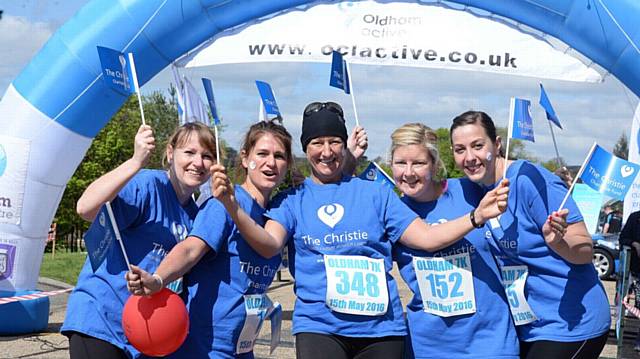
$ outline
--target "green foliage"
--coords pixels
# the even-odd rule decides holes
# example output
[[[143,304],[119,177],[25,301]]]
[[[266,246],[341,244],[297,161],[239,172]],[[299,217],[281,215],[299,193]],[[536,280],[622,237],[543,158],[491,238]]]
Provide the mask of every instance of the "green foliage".
[[[444,164],[446,169],[448,178],[459,178],[464,176],[464,173],[455,166],[449,133],[449,129],[445,128],[440,128],[435,131],[438,138],[438,148],[440,157]]]
[[[86,252],[56,252],[54,257],[49,253],[44,254],[40,272],[41,276],[61,281],[70,284],[75,285],[82,267],[86,258]]]
[[[628,158],[629,147],[628,146],[628,140],[625,133],[623,131],[620,137],[614,146],[613,150],[613,154],[618,157],[627,160]]]
[[[540,164],[547,169],[552,172],[553,172],[560,168],[561,167],[566,167],[567,165],[565,160],[561,157],[559,159],[557,158],[552,158],[546,161],[541,162]]]

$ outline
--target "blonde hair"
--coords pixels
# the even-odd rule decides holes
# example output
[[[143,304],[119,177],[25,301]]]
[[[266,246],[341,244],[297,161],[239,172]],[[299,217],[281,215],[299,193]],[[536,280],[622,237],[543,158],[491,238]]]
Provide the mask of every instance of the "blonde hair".
[[[392,163],[395,150],[402,146],[415,145],[421,146],[426,150],[429,155],[433,165],[432,177],[436,181],[446,180],[447,174],[446,168],[439,155],[439,151],[437,147],[438,136],[431,128],[420,123],[409,123],[403,125],[395,130],[391,135],[391,139],[392,143],[389,156]]]
[[[216,152],[216,142],[215,137],[211,129],[202,123],[198,122],[189,122],[177,127],[173,134],[167,139],[166,149],[170,149],[174,150],[186,144],[194,133],[197,137],[200,145],[208,150],[214,155]],[[221,145],[220,161],[224,163],[224,152]],[[167,165],[166,150],[162,162],[165,168]]]

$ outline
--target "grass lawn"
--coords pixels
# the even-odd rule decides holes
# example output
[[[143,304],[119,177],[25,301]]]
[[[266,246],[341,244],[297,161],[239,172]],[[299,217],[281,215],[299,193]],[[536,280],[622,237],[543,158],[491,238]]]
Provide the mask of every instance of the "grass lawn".
[[[43,259],[40,272],[40,276],[58,280],[75,286],[80,271],[85,261],[87,255],[86,252],[55,252],[55,258],[51,259],[51,253],[45,253]]]

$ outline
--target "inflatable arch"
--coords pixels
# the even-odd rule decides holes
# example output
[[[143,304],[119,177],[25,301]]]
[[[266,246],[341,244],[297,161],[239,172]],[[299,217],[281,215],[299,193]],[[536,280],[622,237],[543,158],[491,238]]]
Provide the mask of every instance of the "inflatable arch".
[[[139,79],[141,86],[177,58],[214,36],[220,36],[288,11],[301,10],[322,3],[332,3],[336,1],[272,0],[91,0],[70,20],[59,29],[12,83],[0,102],[0,181],[6,181],[0,188],[0,290],[14,292],[35,288],[47,232],[66,185],[90,145],[93,138],[125,101],[124,97],[107,87],[103,82],[96,44],[135,54]],[[483,0],[420,0],[421,4],[476,10],[514,21],[559,39],[615,76],[636,94],[640,96],[640,50],[635,44],[640,43],[640,3],[636,0],[518,0],[503,1]]]

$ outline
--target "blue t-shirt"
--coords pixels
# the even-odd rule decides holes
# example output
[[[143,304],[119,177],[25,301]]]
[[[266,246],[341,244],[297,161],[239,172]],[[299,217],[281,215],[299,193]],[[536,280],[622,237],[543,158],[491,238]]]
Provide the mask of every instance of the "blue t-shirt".
[[[282,202],[268,211],[267,216],[281,224],[287,231],[290,247],[289,256],[294,258],[289,268],[295,279],[295,291],[297,296],[293,318],[293,334],[307,332],[357,337],[376,337],[396,335],[406,335],[406,326],[395,280],[390,274],[392,267],[392,244],[398,241],[410,223],[418,217],[398,197],[391,189],[378,183],[345,176],[339,183],[325,184],[316,184],[309,177],[297,188],[290,190]],[[375,316],[343,313],[330,309],[325,302],[327,298],[327,280],[324,255],[340,255],[365,257],[384,262],[383,275],[387,283],[374,282],[384,290],[389,290],[385,314]],[[342,277],[339,285],[349,293],[364,294],[363,285],[367,284],[366,293],[372,297],[379,293],[369,287],[370,282],[363,283],[362,278],[346,270],[343,274],[352,274],[354,278]],[[343,259],[335,263],[364,263],[360,261],[348,261]]]
[[[193,228],[189,235],[202,239],[211,249],[192,269],[185,277],[185,286],[188,290],[188,307],[190,315],[190,333],[185,342],[173,357],[183,358],[233,358],[236,351],[236,346],[245,321],[246,312],[244,295],[265,293],[278,269],[281,261],[280,254],[267,260],[257,253],[245,242],[224,206],[218,200],[210,198],[203,205],[194,222]],[[263,216],[266,211],[240,186],[235,186],[236,198],[241,208],[258,224],[262,226],[265,221]]]
[[[500,226],[487,225],[495,240],[490,242],[497,251],[497,259],[501,265],[526,265],[528,269],[528,277],[524,288],[527,302],[538,319],[532,323],[517,326],[520,339],[526,341],[547,340],[565,342],[578,341],[596,337],[608,331],[610,327],[610,311],[607,296],[592,263],[579,265],[573,264],[565,260],[547,245],[542,234],[542,228],[548,217],[553,211],[557,211],[567,192],[566,188],[558,177],[542,167],[520,160],[512,163],[507,169],[507,177],[510,181],[510,190],[507,211],[499,218]],[[570,211],[566,222],[573,223],[583,221],[582,215],[570,196],[564,207]]]
[[[192,200],[182,207],[166,172],[157,170],[140,170],[123,188],[111,203],[116,221],[130,262],[151,273],[155,272],[159,264],[174,245],[185,238],[197,213],[197,207]],[[61,332],[76,331],[106,341],[124,350],[130,357],[136,357],[141,354],[127,342],[121,324],[123,307],[130,295],[124,277],[127,270],[126,264],[119,244],[114,242],[108,252],[106,259],[94,274],[89,259],[86,260],[79,276],[77,284],[68,301],[66,316]]]
[[[399,243],[394,246],[394,258],[397,262],[402,276],[414,294],[407,306],[407,315],[411,347],[407,348],[409,357],[424,358],[513,358],[519,358],[518,339],[501,282],[499,270],[491,252],[483,230],[478,229],[472,231],[454,244],[436,252],[429,252],[411,249]],[[459,314],[451,316],[442,316],[432,312],[425,312],[421,293],[414,266],[414,257],[423,258],[453,258],[465,253],[469,256],[472,275],[473,295],[475,303],[475,313]],[[478,186],[467,179],[449,179],[445,190],[437,200],[428,202],[417,202],[406,196],[401,199],[422,218],[430,224],[435,225],[446,222],[467,214],[476,207],[480,200]],[[457,294],[455,288],[460,288],[460,276],[454,276],[452,271],[444,271],[440,284],[430,272],[425,282],[429,284],[434,298],[441,294],[445,300],[456,296],[465,297],[459,289]],[[442,294],[442,290],[448,293]]]

